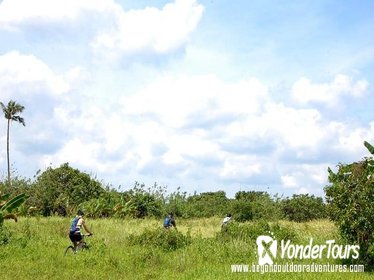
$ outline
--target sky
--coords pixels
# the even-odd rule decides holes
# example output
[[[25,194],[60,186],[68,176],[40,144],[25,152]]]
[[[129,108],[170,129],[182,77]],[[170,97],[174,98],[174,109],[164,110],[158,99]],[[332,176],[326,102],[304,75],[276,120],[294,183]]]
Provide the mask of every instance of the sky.
[[[136,181],[149,186],[155,183],[172,191],[179,188],[189,194],[223,190],[231,198],[238,191],[262,191],[285,196],[303,193],[324,196],[324,187],[328,184],[327,168],[337,169],[338,163],[352,163],[370,155],[363,144],[365,140],[374,144],[373,88],[374,80],[374,32],[373,1],[304,0],[297,1],[149,0],[2,0],[0,6],[0,101],[5,103],[12,99],[26,107],[21,116],[25,119],[26,127],[12,122],[10,134],[10,158],[13,174],[32,179],[37,171],[65,163],[91,175],[104,183],[121,190],[131,189]],[[0,175],[6,176],[6,118],[0,124]]]

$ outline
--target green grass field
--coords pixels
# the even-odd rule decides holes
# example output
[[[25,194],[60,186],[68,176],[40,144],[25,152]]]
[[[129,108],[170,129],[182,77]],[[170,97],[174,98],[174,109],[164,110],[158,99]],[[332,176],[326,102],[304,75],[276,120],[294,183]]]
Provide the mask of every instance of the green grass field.
[[[90,250],[81,252],[75,255],[63,256],[64,248],[69,245],[67,234],[70,222],[67,218],[52,217],[48,218],[20,218],[19,222],[5,221],[5,226],[11,236],[7,245],[0,245],[0,279],[373,279],[374,274],[366,273],[264,273],[238,272],[234,274],[231,270],[231,264],[248,264],[257,263],[256,246],[240,239],[229,239],[225,242],[218,238],[217,234],[220,230],[221,218],[177,220],[179,232],[186,236],[190,236],[189,244],[175,250],[166,250],[153,244],[138,244],[131,242],[129,236],[141,236],[146,230],[161,231],[162,221],[153,219],[137,220],[133,219],[123,220],[110,219],[86,220],[95,235],[86,239],[90,246]],[[316,243],[338,238],[337,230],[331,222],[323,220],[305,223],[280,222],[281,226],[296,233],[297,240],[301,242],[307,242],[312,236]],[[311,264],[310,259],[297,262],[303,264]],[[322,264],[328,261],[323,259],[317,261]]]

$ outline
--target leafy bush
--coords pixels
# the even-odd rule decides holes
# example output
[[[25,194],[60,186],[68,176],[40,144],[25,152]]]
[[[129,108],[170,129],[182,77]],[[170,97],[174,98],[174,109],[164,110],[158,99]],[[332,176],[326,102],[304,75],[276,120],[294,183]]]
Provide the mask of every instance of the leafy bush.
[[[173,212],[175,216],[188,218],[188,214],[187,193],[185,192],[181,192],[179,187],[177,191],[170,194],[166,197],[165,209],[167,213]]]
[[[186,246],[192,243],[192,239],[189,233],[185,235],[182,233],[175,230],[167,230],[160,228],[156,229],[148,229],[139,235],[133,234],[128,237],[128,242],[132,245],[139,245],[149,247],[155,247],[163,249],[165,251],[172,251]]]
[[[235,194],[235,200],[232,200],[230,204],[231,213],[232,213],[237,221],[243,222],[253,220],[276,220],[280,218],[281,214],[278,199],[273,200],[267,192],[251,191],[240,191]]]
[[[164,188],[160,187],[155,184],[147,189],[144,184],[140,184],[136,182],[134,187],[130,190],[122,194],[124,201],[131,201],[129,208],[128,215],[137,218],[143,218],[149,216],[157,217],[160,218],[165,213],[164,206]]]
[[[93,198],[98,198],[105,191],[100,182],[91,178],[88,174],[81,172],[77,169],[70,167],[68,163],[66,163],[57,168],[50,167],[45,171],[38,175],[36,181],[32,186],[30,190],[29,206],[37,207],[42,215],[47,216],[54,214],[65,216],[76,212],[78,205]]]
[[[235,220],[242,222],[249,221],[253,219],[253,208],[250,202],[245,200],[232,200],[230,204],[231,211],[230,212],[235,216]]]
[[[226,214],[229,200],[226,196],[226,193],[223,191],[218,191],[216,192],[207,192],[199,194],[195,194],[187,198],[186,217],[204,217],[221,216]]]
[[[316,219],[321,219],[327,217],[327,210],[322,198],[307,194],[301,194],[299,195],[293,195],[292,198],[288,198],[282,201],[282,209],[285,216],[288,220],[298,222],[303,222],[310,221]]]
[[[374,269],[374,206],[373,202],[374,194],[374,159],[371,157],[349,164],[338,164],[338,172],[334,173],[329,167],[329,180],[331,184],[325,188],[326,196],[330,211],[331,217],[338,225],[341,235],[351,244],[356,244],[360,245],[360,254],[358,262],[365,265],[365,270],[370,269]],[[365,142],[365,145],[372,154],[374,154],[374,149],[369,143]]]

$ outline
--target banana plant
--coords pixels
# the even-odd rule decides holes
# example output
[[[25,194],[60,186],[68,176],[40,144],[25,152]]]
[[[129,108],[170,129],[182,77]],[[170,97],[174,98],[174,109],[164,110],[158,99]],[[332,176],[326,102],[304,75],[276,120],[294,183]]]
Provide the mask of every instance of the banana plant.
[[[2,226],[4,219],[12,219],[17,222],[17,217],[14,213],[10,213],[24,203],[26,199],[26,195],[24,193],[20,194],[15,197],[9,200],[10,194],[3,194],[3,196],[0,192],[0,226]]]
[[[373,156],[374,154],[374,148],[371,144],[366,141],[364,141],[364,144],[365,146],[369,151]]]

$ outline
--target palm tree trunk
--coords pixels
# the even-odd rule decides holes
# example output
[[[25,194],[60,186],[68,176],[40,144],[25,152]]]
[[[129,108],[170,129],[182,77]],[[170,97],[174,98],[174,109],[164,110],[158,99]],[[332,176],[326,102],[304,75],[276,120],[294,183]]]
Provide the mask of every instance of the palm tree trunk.
[[[7,128],[7,160],[8,176],[8,184],[9,188],[11,186],[10,173],[10,165],[9,148],[9,139],[10,123],[10,119],[8,119]]]

